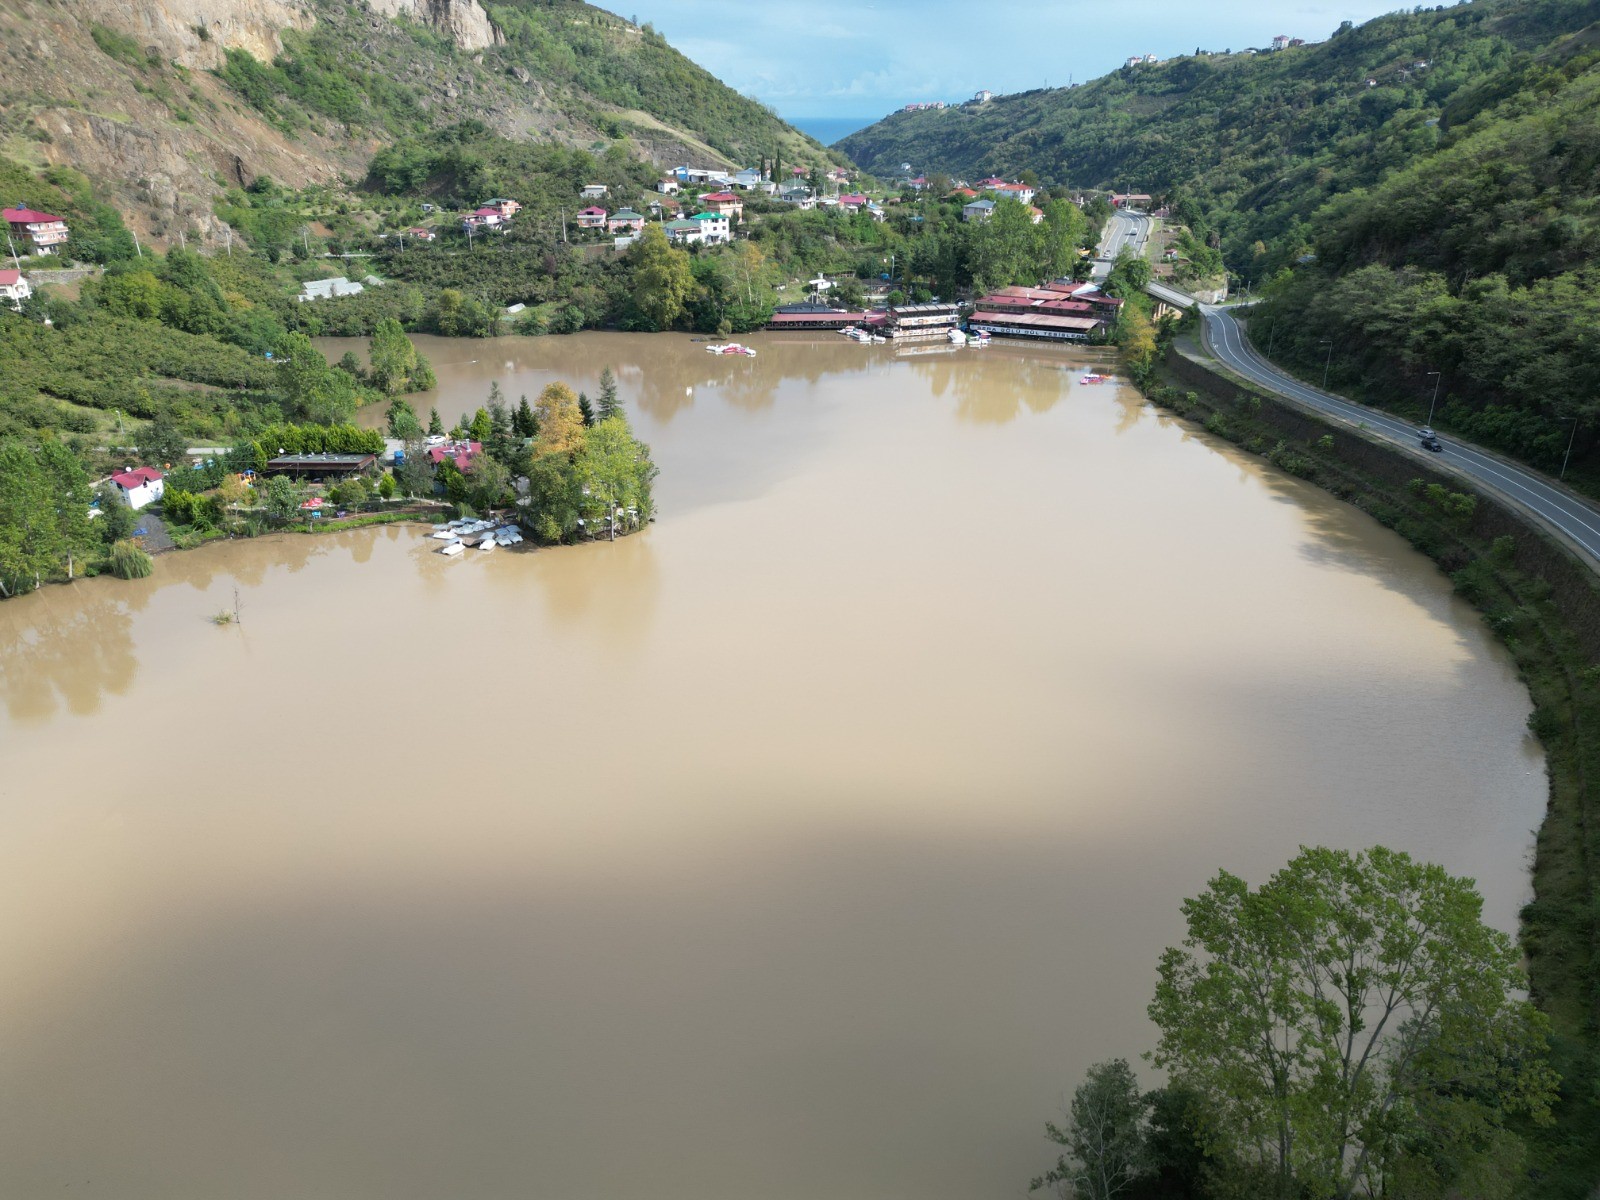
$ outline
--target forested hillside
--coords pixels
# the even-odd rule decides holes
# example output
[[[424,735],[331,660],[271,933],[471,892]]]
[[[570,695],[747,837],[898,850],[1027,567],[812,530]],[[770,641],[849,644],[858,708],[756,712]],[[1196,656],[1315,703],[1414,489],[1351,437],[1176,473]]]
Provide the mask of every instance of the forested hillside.
[[[1264,284],[1271,299],[1252,326],[1263,348],[1320,375],[1331,339],[1333,383],[1416,416],[1424,415],[1439,370],[1445,426],[1548,468],[1559,468],[1575,416],[1579,425],[1571,478],[1585,483],[1600,432],[1600,402],[1595,399],[1597,316],[1589,285],[1599,234],[1596,106],[1600,91],[1600,3],[1595,0],[1481,0],[1340,27],[1325,43],[1274,53],[1201,54],[1125,69],[1081,87],[1028,93],[952,110],[896,115],[840,143],[868,168],[911,162],[920,169],[962,175],[1033,172],[1046,183],[1147,191],[1163,196],[1198,235],[1219,246],[1236,281]]]
[[[0,154],[35,168],[65,164],[88,175],[146,239],[224,242],[227,233],[213,210],[219,192],[265,175],[296,188],[360,181],[374,152],[400,141],[431,141],[469,121],[479,137],[596,153],[612,148],[640,162],[745,166],[764,159],[815,165],[843,161],[674,51],[659,34],[578,0],[504,0],[485,9],[475,0],[217,0],[198,7],[186,0],[152,0],[138,6],[95,0],[67,5],[41,0],[0,0]]]

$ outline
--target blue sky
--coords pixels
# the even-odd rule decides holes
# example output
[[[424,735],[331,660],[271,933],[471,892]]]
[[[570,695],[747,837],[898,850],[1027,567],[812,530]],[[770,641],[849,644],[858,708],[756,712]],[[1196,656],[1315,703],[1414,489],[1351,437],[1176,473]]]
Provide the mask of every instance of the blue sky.
[[[1358,23],[1401,7],[1390,0],[1142,0],[1134,6],[1115,6],[1080,0],[786,0],[600,0],[611,11],[654,25],[674,46],[739,91],[765,101],[787,118],[814,116],[880,116],[912,100],[967,99],[980,87],[1006,92],[1091,79],[1112,70],[1134,53],[1162,56],[1267,44],[1275,33],[1321,41],[1346,18]]]

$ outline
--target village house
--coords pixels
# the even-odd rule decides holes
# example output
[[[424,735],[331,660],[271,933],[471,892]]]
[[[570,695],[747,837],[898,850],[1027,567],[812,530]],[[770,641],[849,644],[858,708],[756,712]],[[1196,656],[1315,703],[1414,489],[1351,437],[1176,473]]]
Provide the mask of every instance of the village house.
[[[802,185],[794,185],[783,189],[777,193],[776,199],[784,203],[793,205],[803,210],[809,210],[815,207],[815,200],[810,188]]]
[[[431,242],[436,240],[436,235],[433,230],[425,227],[418,226],[409,228],[405,232],[405,236],[411,237],[418,241]]]
[[[687,184],[707,182],[716,177],[718,173],[708,169],[681,166],[668,173],[675,176],[681,183]]]
[[[886,214],[884,209],[874,202],[870,202],[866,205],[865,210],[876,222],[882,222],[886,220]]]
[[[705,209],[717,213],[734,221],[742,221],[743,207],[742,201],[732,192],[723,191],[705,194],[699,197],[699,202]]]
[[[925,175],[920,175],[906,181],[906,186],[912,190],[917,191],[925,190],[927,186],[927,181]]]
[[[452,441],[441,445],[430,447],[427,451],[427,456],[432,465],[436,468],[446,461],[451,462],[463,475],[471,472],[474,459],[482,452],[482,444],[477,441]]]
[[[666,176],[656,182],[655,190],[664,195],[676,195],[681,189],[679,182],[671,176]]]
[[[992,217],[995,204],[993,200],[986,198],[971,201],[962,207],[962,218],[964,222],[973,222],[980,223],[985,222]]]
[[[587,184],[581,189],[580,194],[584,199],[600,199],[605,197],[608,193],[608,189],[605,184]]]
[[[690,219],[676,219],[665,223],[662,228],[669,241],[680,244],[695,244],[703,242],[705,229],[703,223]]]
[[[681,205],[677,200],[667,196],[659,196],[651,200],[648,207],[653,215],[660,219],[664,217],[668,219],[680,213]]]
[[[610,216],[606,219],[606,230],[612,234],[635,234],[643,230],[646,218],[641,214],[630,209],[623,209]]]
[[[605,208],[597,206],[592,206],[579,210],[576,216],[576,223],[579,229],[603,229],[606,225],[608,214]]]
[[[862,210],[870,203],[867,195],[856,193],[838,196],[838,203],[840,207],[852,213]]]
[[[735,186],[748,191],[758,186],[764,180],[761,171],[755,168],[744,168],[735,173],[732,178]]]
[[[991,101],[994,97],[994,93],[986,89],[980,89],[973,97],[974,102],[981,104]]]
[[[840,168],[834,168],[829,170],[826,177],[829,182],[842,186],[849,184],[849,177],[847,172]]]
[[[1287,35],[1277,35],[1272,40],[1271,46],[1274,51],[1281,51],[1287,49],[1290,43],[1290,37]]]
[[[61,245],[67,242],[69,235],[68,225],[61,218],[24,207],[4,209],[0,214],[7,224],[12,238],[23,243],[25,253],[44,255],[56,253]]]
[[[510,220],[522,207],[520,203],[512,199],[500,198],[493,198],[485,202],[484,207],[494,210],[502,220]]]
[[[725,243],[731,240],[731,229],[729,217],[724,214],[712,212],[704,212],[689,218],[701,226],[701,240],[707,244],[716,244]]]
[[[13,309],[20,310],[23,301],[31,297],[32,293],[31,285],[20,271],[14,269],[0,270],[0,301],[8,303]]]
[[[1020,183],[1001,183],[991,189],[998,196],[1003,196],[1015,199],[1024,204],[1030,204],[1036,195],[1036,188]]]
[[[1042,210],[1035,206],[1029,205],[1029,210],[1031,222],[1035,225],[1041,224],[1044,219],[1044,214]]]
[[[472,216],[476,218],[481,226],[493,227],[500,225],[505,219],[498,208],[490,206],[482,206],[475,210]]]
[[[164,493],[164,477],[162,471],[149,467],[127,468],[110,476],[110,481],[129,508],[136,510],[161,499]]]
[[[1113,193],[1111,197],[1112,208],[1141,208],[1149,205],[1152,199],[1149,194],[1135,193],[1125,194]]]

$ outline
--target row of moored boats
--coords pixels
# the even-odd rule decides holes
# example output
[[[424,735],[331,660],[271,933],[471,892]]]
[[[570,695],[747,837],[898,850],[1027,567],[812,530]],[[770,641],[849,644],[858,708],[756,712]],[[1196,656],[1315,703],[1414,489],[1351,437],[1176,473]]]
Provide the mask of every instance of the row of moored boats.
[[[503,546],[513,546],[524,542],[524,537],[515,523],[484,519],[463,518],[433,527],[432,538],[444,543],[437,551],[446,556],[460,556],[469,545],[483,551],[490,551]]]

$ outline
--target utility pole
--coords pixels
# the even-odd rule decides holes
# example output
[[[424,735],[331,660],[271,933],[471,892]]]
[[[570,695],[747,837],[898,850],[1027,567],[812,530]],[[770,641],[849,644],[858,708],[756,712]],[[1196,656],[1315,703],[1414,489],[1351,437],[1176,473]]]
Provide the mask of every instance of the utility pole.
[[[1269,346],[1267,356],[1269,360],[1272,358],[1272,352],[1275,336],[1275,321],[1269,328]]]
[[[185,231],[180,228],[180,249],[186,250],[186,240]]]
[[[1575,440],[1575,435],[1579,420],[1577,417],[1567,418],[1572,424],[1572,430],[1563,460],[1563,464],[1557,480],[1563,480],[1570,458],[1571,451]]]
[[[8,230],[7,237],[8,247],[13,259],[14,267],[20,271],[20,261],[15,248],[14,242]]]
[[[232,232],[231,227],[226,227],[226,245],[228,258],[231,258],[231,252]]]
[[[1438,371],[1431,371],[1426,374],[1434,376],[1436,381],[1433,391],[1426,425],[1431,428],[1440,385],[1442,381],[1442,373]]]
[[[1331,357],[1334,344],[1331,339],[1322,339],[1328,346],[1328,351],[1322,384],[1322,390],[1327,391],[1328,378],[1331,365]]]
[[[567,226],[564,205],[560,210],[562,234],[562,239],[563,243],[568,243]]]

